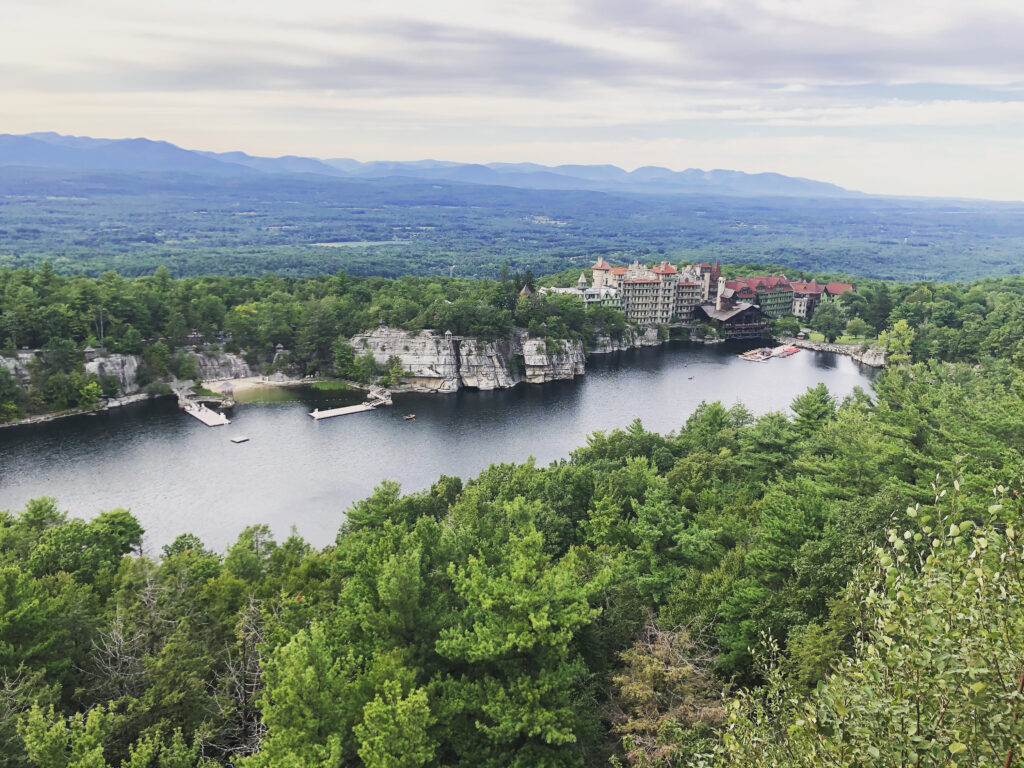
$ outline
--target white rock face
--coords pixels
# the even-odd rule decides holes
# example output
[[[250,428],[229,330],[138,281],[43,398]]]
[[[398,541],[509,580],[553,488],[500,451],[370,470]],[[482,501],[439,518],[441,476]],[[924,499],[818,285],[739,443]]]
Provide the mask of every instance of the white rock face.
[[[378,364],[385,365],[390,356],[396,356],[408,374],[406,378],[412,391],[433,392],[455,392],[459,387],[459,376],[455,346],[455,342],[449,341],[432,331],[425,330],[411,336],[404,330],[381,326],[373,330],[356,335],[350,340],[357,356],[370,351]]]
[[[582,375],[586,369],[582,346],[576,341],[559,341],[560,350],[548,352],[544,340],[526,338],[525,332],[518,331],[509,339],[486,341],[474,338],[449,338],[428,329],[411,336],[407,331],[381,326],[373,330],[359,334],[350,339],[357,356],[370,351],[378,363],[384,365],[391,356],[397,357],[407,372],[405,378],[411,390],[427,392],[453,392],[463,387],[487,390],[510,388],[523,381],[538,383]]]
[[[585,373],[585,357],[581,343],[574,341],[560,340],[553,345],[554,349],[549,349],[545,339],[527,339],[522,342],[523,356],[525,369],[523,379],[531,383],[544,383],[555,380],[571,379]]]
[[[233,353],[220,353],[211,355],[195,353],[188,353],[196,361],[199,378],[204,381],[211,381],[244,378],[252,376],[253,372],[243,358]]]
[[[458,342],[459,368],[459,378],[462,386],[471,387],[483,390],[488,390],[513,387],[522,380],[510,365],[510,360],[516,355],[520,348],[518,340],[494,342],[483,342],[469,337]]]
[[[663,343],[658,336],[657,327],[648,327],[639,332],[629,327],[621,339],[615,339],[606,335],[598,335],[595,339],[594,347],[590,350],[590,354],[606,354],[640,347],[657,346]]]
[[[0,366],[6,367],[16,381],[20,384],[27,384],[30,378],[30,373],[26,363],[34,356],[34,352],[20,352],[14,357],[0,357]]]
[[[645,327],[642,332],[638,334],[634,333],[633,347],[639,347],[660,346],[663,342],[659,337],[657,327]]]
[[[870,367],[881,368],[886,367],[887,363],[885,349],[879,346],[873,346],[864,352],[856,352],[851,355],[854,360]]]
[[[848,355],[857,362],[870,367],[882,368],[887,366],[887,359],[885,349],[877,345],[873,345],[867,350],[862,352],[859,345],[844,344],[810,341],[810,340],[786,338],[783,342],[805,349]]]
[[[139,355],[131,355],[113,354],[108,356],[98,357],[84,365],[86,372],[95,374],[101,377],[112,376],[116,377],[119,383],[119,397],[138,391],[137,372],[142,360]]]

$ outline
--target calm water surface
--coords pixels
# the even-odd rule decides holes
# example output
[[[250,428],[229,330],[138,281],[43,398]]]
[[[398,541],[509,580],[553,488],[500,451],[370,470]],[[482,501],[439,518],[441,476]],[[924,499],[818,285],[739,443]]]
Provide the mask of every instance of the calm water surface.
[[[246,524],[268,523],[280,538],[293,527],[316,546],[331,542],[350,503],[366,496],[381,479],[397,479],[408,492],[428,487],[441,473],[469,478],[493,462],[521,462],[533,455],[541,465],[566,456],[594,431],[624,427],[638,417],[649,430],[675,432],[701,401],[743,402],[755,414],[784,408],[808,387],[823,381],[840,398],[859,385],[868,387],[873,372],[844,357],[804,350],[790,358],[755,364],[737,359],[734,349],[677,344],[590,359],[585,378],[492,392],[462,391],[453,395],[398,394],[392,408],[316,422],[305,414],[310,410],[357,402],[361,395],[298,388],[266,391],[265,401],[237,405],[227,427],[209,428],[180,412],[173,400],[166,399],[101,414],[0,431],[0,509],[20,509],[29,498],[50,494],[73,515],[88,517],[103,509],[128,507],[146,527],[146,551],[154,552],[182,532],[195,532],[210,546],[222,550]],[[249,443],[231,444],[231,436],[248,435]],[[416,413],[415,421],[403,421],[403,414]]]

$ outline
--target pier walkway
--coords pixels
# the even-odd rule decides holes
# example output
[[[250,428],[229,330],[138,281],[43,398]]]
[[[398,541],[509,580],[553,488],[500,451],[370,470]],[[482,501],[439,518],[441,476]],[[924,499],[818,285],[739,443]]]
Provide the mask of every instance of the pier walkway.
[[[369,392],[366,401],[361,404],[342,407],[320,411],[318,408],[308,414],[315,420],[319,420],[372,410],[380,406],[388,406],[392,404],[391,393],[386,389],[378,387],[372,387]]]
[[[223,413],[215,411],[202,404],[189,402],[182,408],[186,413],[194,417],[203,423],[208,426],[218,426],[230,424],[230,420]]]

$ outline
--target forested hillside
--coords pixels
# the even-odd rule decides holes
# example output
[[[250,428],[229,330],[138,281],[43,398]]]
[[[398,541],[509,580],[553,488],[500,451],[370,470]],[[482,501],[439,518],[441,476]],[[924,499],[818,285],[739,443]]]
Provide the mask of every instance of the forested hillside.
[[[339,510],[335,544],[318,551],[296,537],[277,543],[263,527],[247,528],[225,553],[212,552],[193,536],[182,536],[156,557],[139,555],[143,532],[129,513],[115,509],[87,521],[66,519],[55,500],[41,499],[0,516],[0,667],[4,671],[0,758],[9,766],[233,766],[500,767],[744,765],[1015,765],[1024,724],[1020,557],[1024,376],[1020,369],[1024,282],[1014,278],[968,285],[870,286],[839,308],[885,329],[893,367],[876,378],[873,389],[836,403],[821,386],[796,399],[790,412],[754,418],[741,406],[703,405],[671,435],[652,434],[641,426],[593,436],[568,459],[553,465],[495,465],[474,478],[441,477],[429,490],[408,496],[388,482],[349,510]],[[308,281],[215,279],[175,281],[160,275],[133,281],[105,278],[125,302],[121,322],[148,336],[162,305],[184,314],[217,296],[227,317],[241,306],[298,308],[292,322],[300,335],[314,325],[306,313],[373,288],[373,314],[407,290],[405,318],[418,318],[415,288],[444,292],[447,284],[365,282],[341,276]],[[69,297],[92,282],[40,273],[4,272],[7,290]]]
[[[710,194],[647,195],[585,191],[524,189],[404,178],[348,179],[298,175],[225,177],[149,172],[66,171],[12,167],[0,169],[0,266],[37,266],[48,259],[59,272],[98,275],[111,268],[126,276],[146,275],[167,264],[175,276],[277,274],[308,277],[341,269],[357,275],[497,277],[504,265],[541,274],[589,266],[599,254],[612,260],[769,261],[793,269],[839,272],[896,280],[962,280],[1021,272],[1024,239],[1020,204],[896,198],[733,197]]]
[[[100,279],[58,276],[47,264],[38,270],[0,270],[0,358],[12,359],[22,349],[40,350],[28,363],[29,386],[19,389],[0,360],[0,423],[31,413],[93,406],[101,395],[114,395],[118,384],[84,372],[82,348],[101,346],[109,352],[141,356],[139,382],[154,385],[170,377],[193,379],[197,372],[182,348],[242,353],[255,370],[272,362],[298,373],[335,376],[367,382],[379,374],[372,357],[348,344],[349,337],[383,323],[412,332],[432,328],[488,340],[507,338],[515,327],[526,329],[534,338],[572,339],[591,346],[597,334],[618,337],[628,328],[622,312],[603,306],[586,307],[575,297],[519,292],[535,283],[531,273],[507,275],[501,281],[415,278],[357,278],[342,274],[309,279],[208,277],[173,280],[164,267],[148,278],[125,279],[110,271]]]
[[[454,278],[359,278],[341,273],[310,278],[212,276],[174,279],[165,267],[146,277],[124,278],[111,271],[98,278],[59,275],[47,264],[37,269],[0,269],[0,357],[11,358],[20,348],[39,349],[28,389],[18,389],[0,364],[0,423],[30,414],[92,405],[117,386],[84,372],[81,349],[103,345],[109,352],[141,355],[140,381],[145,385],[170,376],[191,379],[196,373],[181,349],[187,345],[241,353],[254,368],[270,365],[280,344],[289,353],[277,361],[300,373],[370,380],[376,372],[346,340],[380,323],[414,332],[428,328],[486,339],[504,338],[517,326],[538,338],[579,340],[588,348],[597,335],[619,336],[628,328],[623,314],[606,306],[585,309],[576,297],[538,294],[519,296],[523,285],[576,282],[577,270],[535,281],[532,272],[505,274],[498,280],[466,280]],[[813,324],[838,335],[847,327],[860,327],[860,335],[886,334],[880,340],[899,358],[976,362],[988,357],[1012,358],[1024,352],[1024,278],[1008,277],[963,284],[926,282],[909,284],[858,279],[858,290],[818,310]]]

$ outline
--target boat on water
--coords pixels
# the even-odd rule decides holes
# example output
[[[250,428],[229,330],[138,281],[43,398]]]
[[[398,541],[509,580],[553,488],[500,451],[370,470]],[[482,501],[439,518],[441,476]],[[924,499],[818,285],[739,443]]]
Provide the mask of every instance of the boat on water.
[[[403,417],[404,420],[412,420],[416,419],[415,414],[408,414]]]
[[[773,351],[769,348],[759,348],[745,352],[738,355],[741,359],[749,361],[762,362],[770,359],[773,355]]]
[[[763,362],[775,357],[786,358],[800,351],[798,347],[782,345],[774,348],[759,348],[747,351],[738,355],[741,359],[750,361]]]

